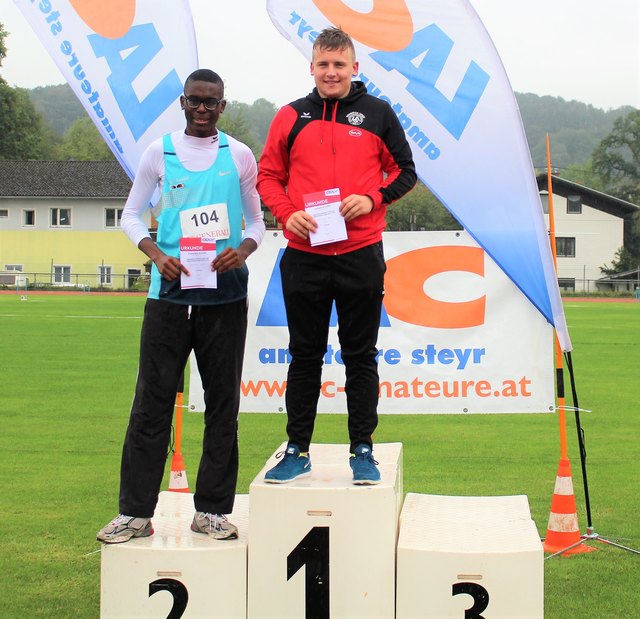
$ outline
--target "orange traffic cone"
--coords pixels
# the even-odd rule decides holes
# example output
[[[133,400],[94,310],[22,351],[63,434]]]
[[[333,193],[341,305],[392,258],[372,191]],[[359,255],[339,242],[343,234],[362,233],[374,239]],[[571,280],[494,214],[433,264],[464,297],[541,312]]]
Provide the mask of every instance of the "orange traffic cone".
[[[543,545],[545,552],[567,555],[595,550],[595,549],[584,544],[579,531],[576,503],[573,488],[570,464],[568,458],[561,458],[559,464],[546,535]]]
[[[176,396],[175,410],[176,422],[176,436],[174,453],[171,464],[168,491],[190,493],[184,461],[181,451],[182,415],[183,394],[180,390]]]
[[[169,484],[168,491],[190,493],[185,466],[182,454],[178,452],[175,452],[172,459],[170,473]]]

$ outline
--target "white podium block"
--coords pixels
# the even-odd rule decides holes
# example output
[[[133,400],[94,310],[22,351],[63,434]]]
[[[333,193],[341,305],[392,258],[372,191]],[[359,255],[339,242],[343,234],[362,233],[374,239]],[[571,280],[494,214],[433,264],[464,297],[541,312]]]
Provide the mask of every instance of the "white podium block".
[[[146,538],[137,538],[122,544],[103,545],[101,560],[101,618],[158,618],[162,617],[246,619],[246,586],[249,504],[248,495],[236,495],[233,514],[227,516],[239,529],[239,538],[235,540],[212,540],[208,536],[190,531],[190,525],[194,514],[193,495],[189,493],[161,492],[153,519],[154,535]]]
[[[396,619],[482,617],[489,619],[542,618],[544,602],[543,567],[543,547],[535,525],[531,518],[527,497],[523,495],[499,497],[455,497],[415,494],[407,494],[401,514],[397,553],[397,592]]]
[[[248,618],[302,619],[306,617],[318,619],[394,618],[395,552],[398,518],[402,500],[402,443],[374,444],[373,456],[378,461],[382,479],[376,486],[356,486],[352,484],[348,445],[311,444],[312,476],[285,484],[268,484],[264,482],[264,473],[278,462],[274,454],[250,486],[251,522],[249,543]],[[284,443],[277,451],[287,448]]]

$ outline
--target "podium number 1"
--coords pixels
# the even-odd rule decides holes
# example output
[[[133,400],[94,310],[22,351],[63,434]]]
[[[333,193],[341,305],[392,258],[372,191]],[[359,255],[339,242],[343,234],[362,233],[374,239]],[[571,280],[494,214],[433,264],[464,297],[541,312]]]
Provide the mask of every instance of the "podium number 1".
[[[329,599],[329,527],[314,527],[309,532],[292,551],[287,558],[287,581],[299,571],[301,567],[305,566],[305,619],[329,619]]]

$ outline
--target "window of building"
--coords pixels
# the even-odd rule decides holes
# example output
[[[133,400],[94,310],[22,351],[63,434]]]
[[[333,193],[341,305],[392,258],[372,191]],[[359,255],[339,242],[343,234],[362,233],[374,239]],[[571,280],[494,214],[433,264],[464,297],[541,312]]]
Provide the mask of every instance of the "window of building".
[[[35,211],[33,210],[24,210],[23,213],[23,225],[26,226],[34,226],[35,224]]]
[[[71,266],[55,265],[53,269],[53,284],[58,285],[67,285],[71,284]]]
[[[568,292],[575,292],[575,278],[558,278],[558,285],[561,291]]]
[[[7,209],[0,209],[0,218],[5,219],[9,217],[9,210]]]
[[[568,195],[567,198],[567,214],[582,214],[582,199],[580,195]]]
[[[105,211],[105,227],[120,227],[123,209],[107,208]]]
[[[542,191],[544,192],[540,192],[540,198],[544,214],[549,214],[549,195],[547,191]]]
[[[51,218],[51,226],[56,227],[71,226],[71,208],[50,208]]]
[[[129,268],[127,271],[127,288],[133,288],[137,283],[141,275],[141,270],[137,269]]]
[[[112,266],[107,266],[101,265],[103,266],[98,267],[99,273],[99,286],[110,286],[112,283]]]
[[[23,272],[23,265],[21,264],[5,264],[4,266],[4,270],[7,271]]]
[[[556,255],[559,257],[575,257],[575,237],[556,237]]]

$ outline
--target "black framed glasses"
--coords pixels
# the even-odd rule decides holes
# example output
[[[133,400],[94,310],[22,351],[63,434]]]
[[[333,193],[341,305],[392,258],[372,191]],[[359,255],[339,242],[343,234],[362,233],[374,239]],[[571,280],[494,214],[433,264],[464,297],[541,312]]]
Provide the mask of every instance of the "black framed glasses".
[[[221,100],[213,97],[209,98],[203,98],[193,95],[188,96],[184,94],[185,100],[189,108],[197,109],[203,102],[205,109],[211,111],[215,110],[218,106],[220,104]]]

